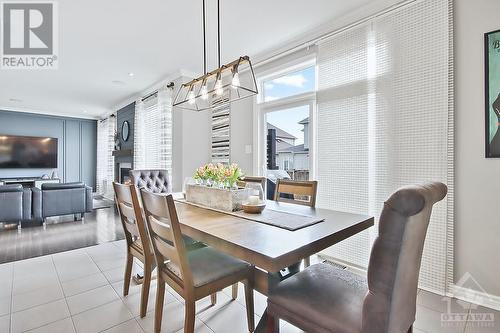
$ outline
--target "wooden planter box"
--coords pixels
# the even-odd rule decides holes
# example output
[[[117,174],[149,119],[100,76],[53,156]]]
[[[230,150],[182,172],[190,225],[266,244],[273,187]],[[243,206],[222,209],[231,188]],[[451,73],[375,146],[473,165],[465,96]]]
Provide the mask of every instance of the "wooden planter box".
[[[219,210],[230,212],[240,210],[242,209],[241,203],[248,198],[248,189],[239,189],[235,190],[223,189],[198,185],[187,184],[186,187],[186,201],[203,206]]]

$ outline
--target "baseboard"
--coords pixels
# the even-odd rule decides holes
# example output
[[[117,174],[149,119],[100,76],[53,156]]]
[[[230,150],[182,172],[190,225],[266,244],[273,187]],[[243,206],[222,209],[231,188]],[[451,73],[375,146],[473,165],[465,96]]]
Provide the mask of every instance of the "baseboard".
[[[456,285],[451,285],[451,292],[455,298],[478,305],[490,308],[496,310],[500,311],[500,297],[498,296],[489,294],[484,292],[478,291],[472,289],[466,288]]]

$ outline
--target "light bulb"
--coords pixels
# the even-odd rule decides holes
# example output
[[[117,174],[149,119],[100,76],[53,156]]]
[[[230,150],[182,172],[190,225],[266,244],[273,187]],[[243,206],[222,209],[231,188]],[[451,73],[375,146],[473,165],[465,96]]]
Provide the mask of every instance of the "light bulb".
[[[216,82],[215,89],[216,94],[220,96],[221,95],[223,94],[223,90],[222,81],[220,77],[220,75]]]
[[[236,88],[240,86],[239,72],[235,72],[232,79],[232,83],[231,83],[233,88]]]
[[[188,94],[188,103],[192,105],[195,104],[195,94],[192,88],[192,86]]]
[[[206,82],[205,80],[202,86],[200,91],[201,97],[203,100],[207,100],[208,98],[208,91],[207,87]]]

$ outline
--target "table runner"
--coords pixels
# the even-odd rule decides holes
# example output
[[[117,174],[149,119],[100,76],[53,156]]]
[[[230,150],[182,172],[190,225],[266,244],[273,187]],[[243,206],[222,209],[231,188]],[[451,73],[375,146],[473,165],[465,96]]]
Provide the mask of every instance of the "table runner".
[[[184,199],[175,199],[176,202],[190,205],[214,211],[257,222],[266,224],[291,231],[295,231],[307,227],[324,221],[324,218],[319,217],[315,217],[281,211],[269,209],[266,208],[261,214],[249,214],[242,211],[231,212],[223,211],[189,202]]]

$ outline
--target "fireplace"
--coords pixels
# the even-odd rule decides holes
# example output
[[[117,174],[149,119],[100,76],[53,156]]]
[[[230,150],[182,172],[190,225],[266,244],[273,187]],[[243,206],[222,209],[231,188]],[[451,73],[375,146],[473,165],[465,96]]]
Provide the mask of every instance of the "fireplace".
[[[132,166],[131,163],[118,163],[118,179],[120,183],[125,184],[130,184],[131,182],[132,181],[130,176],[129,175],[129,171],[132,170]]]

